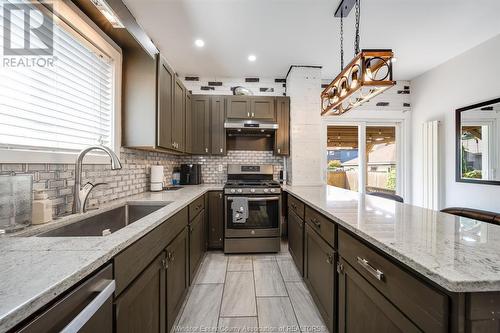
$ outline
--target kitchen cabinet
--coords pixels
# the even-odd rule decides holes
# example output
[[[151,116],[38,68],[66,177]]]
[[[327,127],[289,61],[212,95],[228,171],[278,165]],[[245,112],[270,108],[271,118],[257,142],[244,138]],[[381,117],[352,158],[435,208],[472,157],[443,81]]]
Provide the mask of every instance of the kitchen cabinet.
[[[190,283],[192,283],[196,272],[202,260],[203,256],[205,252],[206,239],[205,234],[205,211],[203,210],[190,222],[189,229],[189,261],[190,273],[189,277]]]
[[[173,107],[173,86],[175,75],[173,71],[164,60],[160,56],[159,60],[158,79],[158,126],[157,130],[158,134],[158,146],[162,148],[169,149],[175,148],[174,138],[173,135],[172,120],[174,112]],[[141,129],[150,131],[153,129]]]
[[[288,215],[288,243],[289,251],[294,261],[296,266],[303,277],[304,272],[303,267],[304,236],[304,222],[291,210],[289,210]]]
[[[227,108],[226,113],[226,117],[230,119],[251,119],[251,105],[250,100],[248,96],[227,96],[226,99],[226,106]]]
[[[221,96],[211,96],[210,101],[211,105],[210,106],[211,132],[211,155],[225,155],[225,148],[226,134],[224,126],[224,98]]]
[[[224,240],[224,197],[222,191],[212,191],[208,193],[208,248],[213,249],[222,249]]]
[[[192,106],[192,119],[191,123],[192,133],[192,154],[208,154],[211,152],[210,147],[210,134],[211,130],[210,125],[210,96],[200,95],[193,95],[191,100]]]
[[[173,149],[180,152],[184,152],[185,146],[184,140],[185,128],[185,96],[186,90],[179,78],[175,78],[174,85],[174,105],[173,109],[171,125],[172,139]]]
[[[193,126],[192,103],[192,97],[191,93],[187,92],[186,91],[185,106],[185,152],[189,154],[193,153],[193,130],[192,126]]]
[[[167,322],[166,332],[170,332],[176,318],[181,308],[185,296],[186,296],[189,285],[189,241],[187,228],[185,228],[170,244],[166,249],[166,324]]]
[[[71,292],[63,296],[52,305],[39,314],[31,322],[14,331],[24,333],[33,333],[44,332],[51,333],[60,332],[63,328],[76,323],[74,320],[77,315],[85,313],[90,309],[90,305],[98,307],[97,311],[89,316],[86,322],[77,327],[81,327],[77,332],[86,333],[100,332],[107,333],[113,333],[113,327],[112,278],[112,265],[109,265],[99,271],[87,280],[74,288]],[[98,295],[103,295],[108,293],[107,297],[103,298],[103,302],[95,303],[99,301]]]
[[[278,125],[279,126],[275,134],[275,146],[274,151],[275,155],[285,156],[289,156],[290,152],[289,142],[290,143],[289,137],[290,135],[290,101],[289,97],[276,97],[276,117]]]
[[[337,277],[335,269],[336,261],[336,256],[335,252],[326,241],[321,238],[307,223],[305,226],[304,249],[304,280],[306,284],[329,331],[333,333],[336,324],[335,319],[336,315],[335,308],[335,286]]]
[[[118,298],[115,302],[116,330],[117,333],[128,332],[126,333],[141,332],[156,332],[165,333],[165,327],[165,254],[163,251],[139,276]]]
[[[254,119],[265,120],[272,121],[276,119],[275,110],[275,97],[261,96],[252,96],[254,97],[249,97],[251,106],[250,110],[251,112],[251,118]]]
[[[346,262],[340,258],[339,267],[339,333],[392,332],[423,332],[414,324],[354,269]]]

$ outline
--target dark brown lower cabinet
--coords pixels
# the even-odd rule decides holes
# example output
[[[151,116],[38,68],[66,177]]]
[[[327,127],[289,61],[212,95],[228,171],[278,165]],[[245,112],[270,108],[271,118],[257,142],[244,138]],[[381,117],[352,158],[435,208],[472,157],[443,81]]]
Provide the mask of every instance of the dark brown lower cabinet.
[[[200,264],[204,254],[206,241],[205,240],[205,211],[203,210],[192,221],[189,226],[189,248],[190,284],[193,281],[196,271]]]
[[[209,217],[208,222],[208,248],[213,249],[222,249],[224,241],[224,197],[222,191],[213,191],[208,193],[208,201],[209,205],[208,212]]]
[[[118,298],[115,302],[116,330],[117,333],[134,333],[132,332],[151,333],[165,333],[165,273],[164,264],[165,254],[163,251],[136,279]]]
[[[167,268],[166,271],[166,298],[167,328],[166,332],[170,332],[188,289],[189,285],[189,241],[187,227],[167,246],[166,253]]]
[[[295,263],[302,276],[304,275],[303,257],[304,245],[304,223],[301,218],[296,215],[292,210],[289,210],[288,215],[288,241],[289,251]]]
[[[398,332],[422,332],[417,327],[353,268],[341,258],[339,268],[339,333],[348,333],[383,332],[389,333]]]
[[[321,238],[309,225],[305,224],[304,251],[304,279],[323,319],[330,332],[335,332],[335,302],[336,266],[335,252],[326,241]]]

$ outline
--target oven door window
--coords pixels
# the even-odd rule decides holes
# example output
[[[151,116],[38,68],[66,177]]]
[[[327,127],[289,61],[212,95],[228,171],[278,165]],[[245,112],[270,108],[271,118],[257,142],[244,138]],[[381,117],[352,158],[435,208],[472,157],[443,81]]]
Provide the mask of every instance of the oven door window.
[[[235,221],[234,219],[232,205],[234,199],[239,197],[229,197],[226,199],[227,209],[226,208],[227,216],[227,227],[231,229],[262,229],[279,228],[279,196],[274,197],[245,197],[248,201],[248,219],[241,221]]]

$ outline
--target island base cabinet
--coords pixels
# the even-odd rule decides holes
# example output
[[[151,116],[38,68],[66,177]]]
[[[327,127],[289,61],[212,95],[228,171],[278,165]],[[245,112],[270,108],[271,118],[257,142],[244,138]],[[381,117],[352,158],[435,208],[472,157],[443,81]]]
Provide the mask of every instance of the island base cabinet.
[[[288,241],[289,251],[294,261],[297,268],[302,276],[304,275],[303,264],[303,258],[304,236],[304,223],[294,212],[290,210],[288,214]]]
[[[165,273],[164,264],[165,254],[161,253],[141,274],[119,297],[115,302],[116,333],[150,333],[165,332]]]
[[[224,201],[222,191],[213,191],[208,193],[208,203],[209,209],[208,216],[208,249],[223,249],[224,239]]]
[[[189,227],[189,247],[190,245],[189,253],[190,261],[189,259],[190,273],[190,284],[193,280],[196,272],[200,264],[204,254],[206,242],[205,237],[205,211],[203,210],[194,218]]]
[[[340,258],[339,265],[339,333],[354,333],[377,332],[393,333],[400,332],[409,333],[422,331],[416,326],[405,316],[354,269],[347,263]]]
[[[335,259],[335,252],[307,223],[305,227],[304,252],[304,279],[323,319],[330,332],[335,332],[335,286],[336,282]]]
[[[189,283],[189,262],[188,258],[189,250],[189,245],[187,228],[185,228],[172,242],[166,249],[166,292],[167,332],[170,332],[171,329],[179,312],[188,289]]]

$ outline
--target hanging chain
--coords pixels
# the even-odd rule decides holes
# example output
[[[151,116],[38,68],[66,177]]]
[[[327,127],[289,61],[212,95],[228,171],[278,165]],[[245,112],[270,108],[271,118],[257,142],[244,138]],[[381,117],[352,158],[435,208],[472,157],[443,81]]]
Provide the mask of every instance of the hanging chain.
[[[360,28],[360,0],[356,0],[355,9],[355,20],[356,18],[355,25],[355,40],[354,49],[355,53],[354,56],[356,56],[360,51],[360,36],[359,32]]]
[[[344,40],[343,31],[343,12],[341,8],[340,28],[340,46],[341,68],[341,72],[343,71],[344,67],[344,55],[343,44]]]

